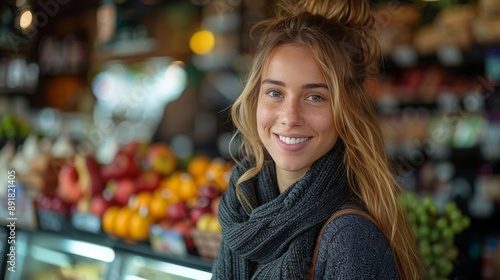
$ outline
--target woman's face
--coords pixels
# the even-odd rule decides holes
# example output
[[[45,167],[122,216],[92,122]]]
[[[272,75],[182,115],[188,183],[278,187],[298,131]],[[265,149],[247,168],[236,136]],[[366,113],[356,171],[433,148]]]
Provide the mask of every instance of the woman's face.
[[[284,172],[293,174],[296,179],[303,176],[314,162],[330,150],[336,142],[338,135],[334,128],[333,115],[331,104],[331,96],[327,84],[310,48],[306,46],[283,45],[273,49],[268,62],[263,69],[257,107],[257,126],[260,139],[276,164],[279,174]]]

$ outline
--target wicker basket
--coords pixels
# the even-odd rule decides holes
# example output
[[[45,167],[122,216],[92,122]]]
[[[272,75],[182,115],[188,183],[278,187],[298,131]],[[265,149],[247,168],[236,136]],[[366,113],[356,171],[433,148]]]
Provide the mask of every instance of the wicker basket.
[[[192,235],[194,243],[199,255],[204,258],[210,259],[214,259],[216,257],[222,238],[221,233],[201,231],[194,229],[192,231]]]

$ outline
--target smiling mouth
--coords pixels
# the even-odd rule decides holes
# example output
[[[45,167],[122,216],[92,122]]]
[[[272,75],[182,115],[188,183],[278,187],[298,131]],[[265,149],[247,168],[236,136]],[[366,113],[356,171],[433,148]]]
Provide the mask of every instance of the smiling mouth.
[[[293,138],[281,136],[279,136],[280,141],[281,141],[287,144],[292,145],[302,143],[308,140],[309,138],[310,137],[298,138]]]

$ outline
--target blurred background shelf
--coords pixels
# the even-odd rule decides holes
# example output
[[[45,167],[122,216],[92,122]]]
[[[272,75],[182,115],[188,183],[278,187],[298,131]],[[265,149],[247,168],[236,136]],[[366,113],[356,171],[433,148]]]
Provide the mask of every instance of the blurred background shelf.
[[[147,144],[166,143],[179,159],[182,172],[194,156],[202,154],[229,162],[233,130],[228,110],[241,91],[253,44],[248,32],[253,23],[270,16],[279,0],[233,1],[110,0],[62,1],[7,0],[0,3],[0,119],[7,119],[0,124],[0,175],[14,166],[22,173],[32,165],[36,168],[49,160],[43,156],[34,156],[36,151],[50,148],[56,162],[72,159],[75,154],[93,154],[101,166],[109,166],[119,149],[135,141]],[[491,279],[491,252],[499,235],[498,211],[500,202],[500,90],[500,7],[496,1],[483,0],[397,1],[373,0],[377,28],[382,48],[383,60],[379,74],[367,83],[368,93],[377,105],[387,142],[387,151],[403,187],[420,195],[431,195],[437,202],[456,201],[461,211],[471,218],[471,226],[454,240],[460,252],[450,279]],[[160,275],[144,266],[161,267],[162,262],[209,272],[211,262],[194,256],[183,259],[157,254],[141,243],[133,245],[104,236],[80,233],[70,234],[20,229],[20,243],[30,244],[39,235],[41,241],[56,238],[88,242],[112,250],[116,258],[107,266],[119,270],[128,262],[136,264],[128,266],[150,279]],[[123,279],[106,269],[106,279]],[[0,180],[0,199],[6,195],[4,183]],[[57,173],[45,178],[57,181]],[[31,23],[22,27],[21,18]],[[189,184],[185,184],[184,193],[189,193]],[[44,184],[43,179],[31,184]]]

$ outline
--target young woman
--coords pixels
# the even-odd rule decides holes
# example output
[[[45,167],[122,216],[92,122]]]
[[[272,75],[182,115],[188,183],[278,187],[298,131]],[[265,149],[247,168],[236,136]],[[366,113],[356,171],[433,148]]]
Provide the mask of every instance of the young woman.
[[[379,50],[373,28],[374,23],[368,0],[315,0],[303,1],[281,0],[281,12],[276,18],[259,23],[253,31],[259,31],[258,44],[244,91],[232,107],[232,118],[242,145],[237,165],[233,171],[229,188],[221,200],[219,211],[223,239],[213,267],[213,279],[315,279],[422,279],[422,267],[411,228],[397,202],[397,196],[402,190],[393,178],[385,153],[385,146],[372,102],[363,85],[376,68]],[[334,213],[345,208],[361,209],[373,219],[355,214],[344,215],[325,223]],[[312,260],[316,244],[319,248],[314,264]]]

